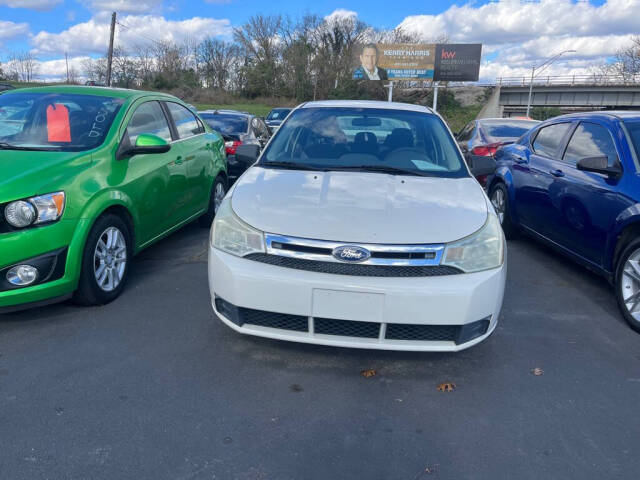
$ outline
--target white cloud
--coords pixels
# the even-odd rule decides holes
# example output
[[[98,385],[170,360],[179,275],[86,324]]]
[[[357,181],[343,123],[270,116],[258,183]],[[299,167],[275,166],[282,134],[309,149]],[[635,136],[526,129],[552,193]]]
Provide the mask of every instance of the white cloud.
[[[96,11],[103,11],[123,13],[149,13],[160,10],[162,4],[162,0],[92,0],[88,2],[87,8]]]
[[[29,25],[26,23],[18,23],[7,21],[0,20],[0,43],[5,40],[9,40],[19,36],[26,36],[29,32]]]
[[[347,19],[354,19],[358,16],[357,12],[350,10],[340,8],[333,11],[333,12],[328,15],[324,17],[326,21],[331,22],[331,21]]]
[[[59,4],[64,0],[0,0],[0,6],[7,6],[11,8],[23,8],[36,10],[43,11],[50,10]]]
[[[531,65],[539,63],[559,52],[566,50],[578,51],[565,56],[546,71],[553,75],[568,75],[588,73],[589,67],[603,63],[620,48],[628,44],[632,36],[640,33],[640,0],[607,0],[599,7],[585,0],[576,1],[568,0],[499,0],[484,5],[466,4],[462,6],[453,6],[438,15],[419,15],[406,17],[399,26],[406,32],[426,41],[445,34],[453,43],[483,43],[483,55],[493,54],[492,62],[484,62],[481,68],[481,78],[505,76],[517,76],[530,74]]]
[[[479,6],[469,4],[459,7],[454,5],[439,15],[420,15],[407,17],[399,26],[406,31],[426,39],[445,34],[454,42],[477,41],[494,44],[520,42],[546,35],[551,36],[568,35],[572,36],[637,33],[640,29],[640,0],[607,0],[602,6],[595,6],[586,1],[574,2],[570,0],[542,0],[536,1],[510,0],[501,0]]]
[[[187,39],[200,40],[207,36],[227,35],[231,33],[230,20],[195,17],[190,19],[177,21],[168,20],[163,17],[151,15],[139,16],[131,15],[118,18],[121,25],[117,25],[115,43],[127,49],[140,44],[151,43],[155,41],[168,41],[181,42]],[[110,26],[108,16],[99,15],[86,22],[77,24],[64,31],[57,33],[41,31],[31,39],[35,54],[54,54],[63,55],[65,51],[74,55],[104,54],[107,50]]]

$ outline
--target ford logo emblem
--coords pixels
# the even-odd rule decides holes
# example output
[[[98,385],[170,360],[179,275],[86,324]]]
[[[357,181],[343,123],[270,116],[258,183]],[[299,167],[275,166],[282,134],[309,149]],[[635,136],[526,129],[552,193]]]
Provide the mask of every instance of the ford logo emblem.
[[[371,257],[371,253],[367,249],[357,246],[346,245],[348,246],[340,246],[335,248],[332,252],[332,254],[337,260],[345,262],[362,262],[367,260]]]

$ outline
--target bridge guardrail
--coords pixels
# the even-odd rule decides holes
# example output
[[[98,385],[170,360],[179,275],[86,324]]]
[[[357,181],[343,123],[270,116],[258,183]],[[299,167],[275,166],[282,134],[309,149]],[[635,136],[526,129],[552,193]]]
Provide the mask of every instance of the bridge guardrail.
[[[592,74],[588,75],[552,76],[545,76],[535,77],[533,80],[533,86],[558,85],[570,86],[579,85],[636,85],[640,84],[640,74],[632,75],[607,75]],[[495,86],[519,86],[528,87],[531,82],[531,77],[500,77],[496,79],[495,83],[488,82],[483,84]]]

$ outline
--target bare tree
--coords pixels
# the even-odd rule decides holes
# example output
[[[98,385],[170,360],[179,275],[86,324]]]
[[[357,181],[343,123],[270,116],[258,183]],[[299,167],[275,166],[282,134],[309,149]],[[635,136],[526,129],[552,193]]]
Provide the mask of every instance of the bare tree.
[[[113,53],[112,80],[114,85],[126,88],[131,88],[137,85],[139,77],[137,67],[137,63],[134,57],[128,56],[127,54],[121,46],[115,46]]]
[[[211,38],[207,38],[198,45],[197,55],[201,70],[200,71],[208,87],[224,90],[229,89],[229,84],[233,74],[234,64],[240,55],[240,48],[235,44]]]
[[[76,68],[72,66],[72,67],[69,68],[68,79],[68,83],[73,84],[78,84],[79,82],[79,74]]]
[[[625,77],[633,76],[639,74],[640,74],[640,36],[637,36],[632,39],[630,44],[617,52],[616,57],[615,69],[617,73]]]
[[[322,97],[326,98],[331,90],[335,90],[343,83],[351,80],[357,48],[365,40],[368,29],[367,25],[355,17],[339,17],[324,20],[314,33],[314,43],[316,54],[314,58],[314,73],[317,79],[318,87]]]
[[[279,35],[282,22],[282,16],[272,16],[256,15],[251,17],[247,23],[234,30],[234,38],[247,55],[246,65],[252,67],[246,71],[249,90],[249,94],[255,94],[259,93],[276,96],[279,92],[278,85],[279,67],[282,42]]]
[[[106,57],[100,57],[102,58],[92,59],[90,58],[83,61],[82,67],[86,76],[89,80],[94,81],[100,83],[105,83],[106,81],[107,62]]]
[[[22,51],[20,52],[12,52],[10,55],[8,64],[9,76],[23,82],[33,82],[38,70],[38,62],[35,56],[30,52]]]

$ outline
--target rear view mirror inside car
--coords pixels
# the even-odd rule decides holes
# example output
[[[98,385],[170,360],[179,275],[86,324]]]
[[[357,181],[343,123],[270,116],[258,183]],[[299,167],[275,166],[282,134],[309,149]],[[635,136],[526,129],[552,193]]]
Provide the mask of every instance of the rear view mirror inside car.
[[[380,118],[372,117],[363,117],[359,118],[354,118],[351,123],[352,123],[352,126],[362,127],[375,126],[379,126],[383,123],[382,122]]]

